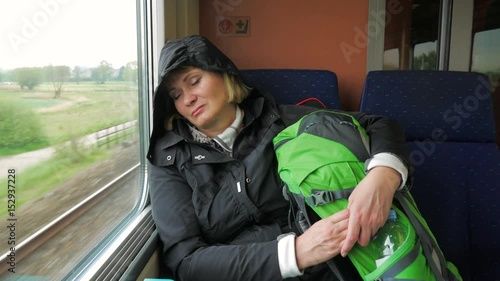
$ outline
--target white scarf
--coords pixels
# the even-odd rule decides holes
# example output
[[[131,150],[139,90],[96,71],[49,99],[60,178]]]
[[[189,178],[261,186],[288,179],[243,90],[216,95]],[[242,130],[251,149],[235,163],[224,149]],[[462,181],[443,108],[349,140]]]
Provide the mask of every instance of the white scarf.
[[[213,138],[213,140],[219,144],[225,151],[232,155],[232,151],[233,145],[240,128],[242,124],[244,113],[240,108],[240,107],[236,105],[236,115],[235,119],[231,125],[227,128],[226,128],[224,132]]]
[[[241,126],[243,121],[244,113],[239,106],[236,105],[236,115],[235,119],[231,125],[223,132],[215,137],[211,139],[207,136],[198,130],[193,126],[189,124],[189,128],[192,136],[194,140],[199,142],[208,144],[213,141],[227,154],[232,155],[232,150],[234,142]]]

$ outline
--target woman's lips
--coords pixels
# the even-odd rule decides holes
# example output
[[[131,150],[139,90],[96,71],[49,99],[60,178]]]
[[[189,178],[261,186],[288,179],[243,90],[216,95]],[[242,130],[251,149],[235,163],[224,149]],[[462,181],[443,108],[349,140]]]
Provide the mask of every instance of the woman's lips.
[[[204,106],[205,105],[201,105],[199,106],[194,110],[193,110],[191,115],[194,117],[195,117],[200,114]]]

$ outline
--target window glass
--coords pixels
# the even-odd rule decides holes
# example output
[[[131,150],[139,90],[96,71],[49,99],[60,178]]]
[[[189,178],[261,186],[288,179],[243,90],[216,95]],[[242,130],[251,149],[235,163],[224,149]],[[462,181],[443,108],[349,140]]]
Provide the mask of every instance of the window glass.
[[[384,45],[384,69],[394,69],[395,62],[397,62],[396,69],[404,70],[413,69],[419,70],[422,69],[428,70],[437,69],[437,46],[440,8],[440,1],[424,0],[416,0],[412,1],[406,0],[399,1],[391,0],[386,0],[386,21]],[[398,59],[395,59],[396,52],[393,50],[397,50]]]
[[[399,68],[399,49],[395,48],[396,49],[385,50],[384,53],[384,61],[383,70],[398,70]]]
[[[500,28],[495,29],[478,32],[474,34],[473,42],[472,57],[471,70],[477,72],[486,73],[491,79],[493,91],[499,86],[500,72]]]
[[[500,0],[474,0],[474,9],[472,37],[471,71],[483,73],[489,76],[491,84],[492,97],[495,113],[497,137],[497,143],[500,147]]]
[[[0,227],[0,237],[11,237],[0,241],[1,254],[7,254],[7,260],[2,260],[0,280],[22,276],[45,276],[50,280],[60,279],[133,209],[142,191],[138,169],[133,170],[123,179],[103,190],[108,184],[140,163],[138,97],[139,93],[136,12],[136,0],[74,0],[70,1],[54,0],[0,0],[0,34],[2,34],[0,58],[0,179],[3,186],[0,190],[0,220],[10,227]],[[52,233],[45,230],[56,219],[69,214],[73,208],[100,190],[104,192],[87,203],[82,216],[75,215],[64,220],[64,226]],[[21,247],[23,242],[34,245],[34,241],[41,241],[33,250]],[[53,238],[46,241],[41,236]]]
[[[412,69],[417,70],[437,70],[437,55],[436,51],[437,47],[437,41],[433,41],[435,42],[430,42],[422,43],[415,45],[413,53]]]

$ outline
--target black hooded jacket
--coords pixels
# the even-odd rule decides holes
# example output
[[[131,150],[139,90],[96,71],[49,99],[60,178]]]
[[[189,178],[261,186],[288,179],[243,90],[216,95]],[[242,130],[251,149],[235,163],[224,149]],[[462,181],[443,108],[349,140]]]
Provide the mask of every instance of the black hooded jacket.
[[[164,263],[174,274],[176,280],[257,280],[261,281],[282,280],[278,262],[277,236],[292,231],[288,226],[288,215],[289,203],[282,196],[282,183],[277,172],[277,163],[273,148],[272,139],[283,129],[314,109],[304,106],[277,106],[270,96],[255,89],[240,105],[244,112],[243,128],[235,140],[231,157],[210,146],[193,141],[184,119],[175,119],[172,131],[164,128],[164,118],[173,107],[162,82],[154,96],[153,130],[148,157],[148,173],[154,219],[163,245]],[[160,64],[160,80],[180,65],[191,65],[210,71],[227,72],[233,75],[239,75],[237,68],[229,59],[205,38],[198,36],[191,36],[186,38],[167,42],[161,53]],[[372,155],[381,152],[388,152],[398,156],[407,164],[406,147],[403,133],[399,125],[385,118],[355,112],[356,118],[371,137]],[[328,273],[309,273],[299,279],[310,280],[332,280]]]

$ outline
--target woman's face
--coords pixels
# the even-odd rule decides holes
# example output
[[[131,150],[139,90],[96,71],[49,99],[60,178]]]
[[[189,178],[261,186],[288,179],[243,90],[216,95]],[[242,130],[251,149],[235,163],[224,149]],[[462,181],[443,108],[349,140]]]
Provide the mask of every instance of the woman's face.
[[[227,102],[228,98],[222,75],[197,68],[193,68],[185,72],[181,73],[174,76],[169,86],[169,94],[173,101],[178,112],[195,126],[199,130],[208,136],[213,137],[221,133],[232,124],[235,118],[236,111],[235,104]]]

